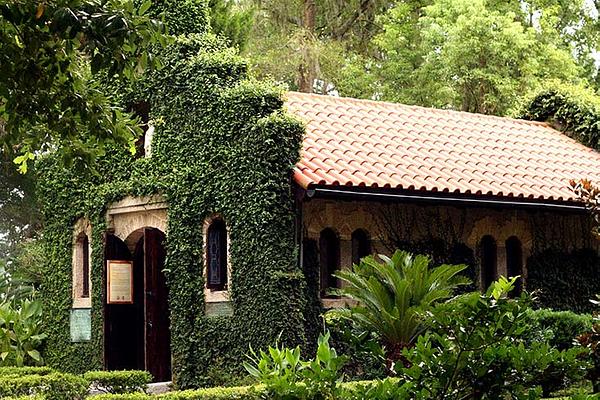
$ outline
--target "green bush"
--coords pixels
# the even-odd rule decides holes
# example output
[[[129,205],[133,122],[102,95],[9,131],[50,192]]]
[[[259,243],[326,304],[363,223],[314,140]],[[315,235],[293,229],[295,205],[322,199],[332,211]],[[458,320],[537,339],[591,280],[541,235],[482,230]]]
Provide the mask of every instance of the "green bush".
[[[109,393],[120,394],[138,392],[144,392],[148,384],[152,381],[152,377],[150,373],[146,371],[91,371],[84,374],[84,378],[92,384],[95,389]]]
[[[264,398],[264,387],[260,386],[256,387],[248,386],[246,387],[236,387],[224,388],[220,387],[194,390],[180,391],[172,392],[154,396],[141,393],[121,394],[108,394],[95,396],[93,400],[147,400],[151,399],[172,400],[258,400]]]
[[[329,342],[330,334],[319,335],[317,352],[314,359],[306,361],[301,360],[301,351],[299,346],[294,349],[275,347],[269,347],[268,352],[260,351],[258,355],[253,350],[250,357],[251,361],[244,364],[245,369],[264,386],[269,399],[310,399],[319,397],[328,398],[339,398],[343,389],[339,385],[341,378],[341,371],[347,358],[343,356],[338,356],[336,350],[330,347]]]
[[[46,375],[30,375],[16,376],[12,375],[4,376],[0,376],[0,398],[11,396],[15,396],[38,395],[48,399],[57,400],[77,400],[82,399],[87,395],[89,384],[83,377],[62,373],[54,372]]]
[[[529,308],[531,301],[527,294],[522,294],[519,298],[511,299],[508,295],[513,288],[515,279],[509,280],[502,278],[491,286],[485,294],[475,293],[463,295],[430,311],[430,330],[418,339],[415,347],[404,352],[410,368],[399,367],[398,371],[408,383],[412,383],[415,393],[427,393],[429,398],[483,398],[498,399],[507,397],[514,398],[538,398],[543,388],[546,393],[581,379],[585,374],[586,363],[577,358],[582,349],[563,351],[551,348],[547,343],[534,342],[529,345],[530,327]]]
[[[0,377],[11,375],[12,376],[38,375],[47,375],[53,372],[55,372],[52,368],[48,367],[33,367],[0,367]]]
[[[93,400],[150,400],[154,399],[161,400],[250,400],[273,399],[273,397],[269,397],[263,385],[254,386],[221,388],[212,388],[195,390],[179,391],[153,396],[141,393],[129,394],[108,394],[95,396]],[[388,400],[405,399],[409,398],[409,393],[406,388],[406,385],[399,385],[397,379],[387,379],[382,381],[363,381],[340,383],[340,387],[343,393],[341,398],[348,400],[363,400],[367,399]],[[325,397],[314,397],[317,398],[327,398]],[[290,400],[295,398],[289,397]]]
[[[552,346],[560,350],[565,350],[572,347],[576,342],[576,338],[582,334],[591,330],[593,318],[588,314],[579,314],[569,311],[556,311],[548,309],[531,310],[531,316],[533,325],[532,330],[539,332],[540,336]]]
[[[339,271],[334,275],[346,284],[342,288],[335,290],[335,293],[356,301],[358,305],[350,307],[345,316],[364,331],[376,333],[385,347],[387,361],[390,365],[401,359],[402,350],[410,346],[425,329],[423,315],[438,303],[446,300],[454,295],[454,290],[470,281],[459,274],[466,269],[466,265],[442,265],[435,267],[430,266],[431,258],[421,255],[415,255],[398,249],[391,258],[381,255],[377,258],[370,256],[361,259],[359,264],[354,264],[351,271]]]
[[[0,365],[7,366],[39,365],[43,363],[42,357],[39,350],[46,335],[41,332],[41,320],[42,312],[41,303],[37,301],[24,300],[13,304],[9,302],[0,304]]]

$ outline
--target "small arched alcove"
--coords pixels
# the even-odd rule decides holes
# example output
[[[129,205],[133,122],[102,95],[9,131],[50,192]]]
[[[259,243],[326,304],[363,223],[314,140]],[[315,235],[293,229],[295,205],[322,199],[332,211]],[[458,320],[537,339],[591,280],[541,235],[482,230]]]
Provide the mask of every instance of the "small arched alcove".
[[[513,295],[518,295],[522,292],[523,272],[523,250],[521,241],[515,236],[510,236],[505,243],[506,253],[507,275],[510,277],[520,276],[516,283]]]
[[[486,291],[491,284],[497,279],[497,247],[496,240],[491,235],[487,235],[481,238],[479,245],[479,254],[481,270],[481,282],[483,291]]]

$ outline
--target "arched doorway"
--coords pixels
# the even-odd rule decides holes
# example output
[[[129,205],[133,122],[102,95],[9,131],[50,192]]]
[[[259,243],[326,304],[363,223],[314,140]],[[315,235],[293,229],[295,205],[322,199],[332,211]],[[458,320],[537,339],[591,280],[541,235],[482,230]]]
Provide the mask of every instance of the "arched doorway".
[[[105,365],[108,370],[139,369],[150,371],[156,381],[167,381],[171,379],[171,365],[168,293],[164,268],[166,253],[164,246],[165,236],[160,230],[153,228],[142,228],[135,231],[124,241],[112,234],[107,234],[105,246],[105,283],[108,279],[106,270],[109,260],[131,261],[133,266],[133,283],[132,304],[109,304],[105,298]]]

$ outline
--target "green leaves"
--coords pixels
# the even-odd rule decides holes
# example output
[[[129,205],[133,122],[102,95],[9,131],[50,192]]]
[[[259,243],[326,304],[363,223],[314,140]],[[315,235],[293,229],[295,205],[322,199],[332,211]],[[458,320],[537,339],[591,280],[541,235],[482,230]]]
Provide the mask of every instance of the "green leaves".
[[[8,303],[4,303],[0,305],[0,366],[11,366],[40,365],[44,362],[38,349],[46,338],[46,335],[40,332],[42,310],[40,301],[25,300],[15,305]]]
[[[420,255],[415,256],[403,251],[396,251],[391,258],[380,255],[381,263],[373,255],[362,259],[358,265],[354,265],[351,271],[340,271],[335,275],[347,283],[342,289],[336,290],[336,294],[342,295],[356,301],[359,305],[351,307],[349,318],[366,331],[376,332],[387,347],[387,352],[392,355],[405,346],[409,346],[424,329],[424,314],[436,304],[450,298],[457,287],[470,282],[459,274],[467,267],[463,265],[443,265],[430,269],[428,257]]]
[[[117,115],[112,94],[106,95],[99,86],[97,73],[102,70],[108,77],[133,79],[141,74],[146,68],[154,65],[153,59],[148,56],[148,45],[161,41],[162,24],[147,15],[151,3],[145,1],[137,10],[133,0],[100,2],[96,0],[58,0],[40,3],[33,0],[16,2],[4,2],[0,4],[0,120],[2,127],[0,146],[5,153],[13,154],[21,172],[25,174],[32,157],[50,151],[59,151],[68,166],[73,162],[87,164],[109,144],[128,145],[139,132],[136,121],[129,114]]]
[[[515,399],[538,398],[541,393],[540,386],[546,395],[551,391],[568,385],[581,379],[585,372],[585,363],[579,359],[582,352],[578,347],[561,352],[542,342],[531,342],[532,331],[529,310],[531,299],[525,294],[513,300],[508,296],[514,287],[514,281],[503,278],[493,284],[485,294],[474,292],[460,296],[429,311],[428,332],[417,340],[414,348],[405,350],[404,354],[410,367],[396,369],[403,377],[414,384],[416,389],[427,394],[427,398],[504,398],[508,395]]]
[[[329,344],[330,335],[328,331],[325,335],[319,335],[317,351],[314,359],[303,361],[299,347],[292,349],[277,346],[268,348],[268,353],[261,350],[257,355],[252,349],[248,357],[250,361],[243,364],[248,373],[266,386],[266,391],[272,399],[308,399],[322,398],[333,399],[340,398],[342,388],[338,385],[342,379],[341,370],[348,357],[340,356]]]

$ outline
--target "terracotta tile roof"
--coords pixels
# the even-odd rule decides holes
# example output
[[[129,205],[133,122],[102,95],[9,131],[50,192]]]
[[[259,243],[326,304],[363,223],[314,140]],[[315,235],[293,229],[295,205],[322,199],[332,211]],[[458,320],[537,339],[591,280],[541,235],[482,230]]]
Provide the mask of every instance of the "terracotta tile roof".
[[[289,92],[286,99],[287,110],[307,123],[307,132],[304,139],[301,159],[295,169],[295,181],[305,189],[313,185],[344,186],[359,186],[508,197],[565,201],[576,199],[569,188],[569,179],[587,178],[600,183],[600,153],[585,147],[544,123],[390,103]]]

